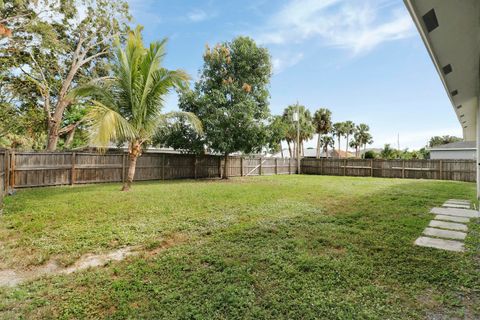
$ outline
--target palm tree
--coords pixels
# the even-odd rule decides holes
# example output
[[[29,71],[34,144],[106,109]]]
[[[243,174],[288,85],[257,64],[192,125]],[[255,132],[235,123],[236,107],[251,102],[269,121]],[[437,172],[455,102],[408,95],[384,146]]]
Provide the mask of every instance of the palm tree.
[[[341,141],[341,137],[344,136],[344,131],[345,133],[344,126],[344,122],[338,122],[333,124],[333,134],[336,138],[337,136],[338,144],[338,158],[340,158]]]
[[[201,131],[201,124],[197,117],[190,113],[180,112],[161,114],[165,95],[174,87],[185,87],[189,77],[184,71],[178,70],[173,71],[165,69],[161,65],[165,52],[166,40],[151,43],[148,49],[144,47],[139,27],[128,34],[125,49],[121,45],[117,39],[115,46],[116,50],[112,78],[87,85],[76,90],[75,96],[91,97],[93,105],[86,117],[91,129],[91,138],[93,143],[102,148],[107,147],[111,142],[128,143],[129,165],[127,178],[121,190],[128,191],[134,178],[137,159],[141,155],[143,147],[150,142],[160,126],[165,124],[169,119],[181,116],[187,119],[195,130]]]
[[[286,133],[286,138],[287,142],[293,142],[294,148],[294,157],[297,157],[297,149],[300,153],[303,152],[303,142],[312,138],[315,130],[312,120],[311,112],[304,106],[297,103],[285,108],[282,116],[285,122],[288,126]],[[293,121],[293,115],[297,110],[298,108],[299,114],[300,134],[299,145],[297,146],[295,141],[297,140],[297,123]]]
[[[380,155],[382,158],[383,159],[391,159],[395,158],[396,153],[395,150],[390,147],[390,144],[385,144],[383,149],[381,150]]]
[[[353,134],[355,133],[355,124],[351,121],[346,121],[344,124],[344,134],[346,138],[346,158],[348,155],[349,141],[349,137]]]
[[[324,135],[323,137],[322,135],[322,141],[323,149],[325,153],[325,157],[328,158],[328,148],[329,146],[333,148],[334,144],[334,140],[332,136],[328,135]]]
[[[317,146],[317,152],[316,157],[320,159],[321,145],[322,136],[330,132],[332,127],[331,115],[331,111],[325,108],[321,108],[315,112],[314,115],[313,119],[313,123],[315,127],[315,131],[318,135]]]
[[[367,124],[361,123],[356,128],[357,133],[358,137],[358,140],[361,146],[363,146],[363,154],[365,153],[366,145],[369,144],[373,143],[372,137],[370,133],[369,132],[370,128]]]
[[[360,143],[358,139],[357,138],[359,137],[353,137],[355,138],[351,140],[349,144],[350,147],[354,149],[355,149],[355,157],[358,158],[358,153],[360,145]]]

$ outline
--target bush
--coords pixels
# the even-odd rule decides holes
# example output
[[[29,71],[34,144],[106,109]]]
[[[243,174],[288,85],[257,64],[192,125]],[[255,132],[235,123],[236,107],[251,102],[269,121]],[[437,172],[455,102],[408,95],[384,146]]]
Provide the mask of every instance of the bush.
[[[377,153],[375,151],[371,150],[367,151],[366,151],[364,155],[364,159],[373,159],[377,158]]]

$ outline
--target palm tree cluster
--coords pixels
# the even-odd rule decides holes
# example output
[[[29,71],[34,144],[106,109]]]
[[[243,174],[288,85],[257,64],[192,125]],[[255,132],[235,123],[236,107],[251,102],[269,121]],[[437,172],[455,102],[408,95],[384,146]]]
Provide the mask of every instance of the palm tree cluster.
[[[321,158],[322,150],[327,158],[329,148],[335,149],[335,139],[337,143],[336,152],[337,157],[341,157],[340,148],[342,139],[345,138],[346,142],[345,153],[345,158],[348,154],[349,148],[355,149],[355,156],[359,157],[361,147],[365,151],[367,145],[373,143],[372,137],[369,131],[370,129],[368,125],[363,123],[357,125],[351,121],[339,122],[333,123],[332,118],[332,112],[326,108],[320,108],[314,112],[313,117],[306,107],[297,103],[286,107],[282,116],[283,123],[287,127],[284,139],[287,143],[289,151],[291,157],[295,157],[298,147],[301,154],[304,155],[304,142],[312,139],[315,134],[317,134],[317,140],[316,157]],[[293,115],[298,109],[299,115],[300,135],[299,146],[296,145],[297,131],[297,123],[293,121]]]
[[[312,139],[315,132],[312,116],[309,110],[305,106],[301,105],[297,103],[289,106],[284,110],[282,117],[283,122],[286,126],[285,139],[288,145],[290,156],[293,157],[297,154],[297,149],[302,154],[304,154],[304,142]],[[299,129],[299,144],[297,147],[297,124],[294,120],[294,115],[297,111],[299,115],[298,119]]]

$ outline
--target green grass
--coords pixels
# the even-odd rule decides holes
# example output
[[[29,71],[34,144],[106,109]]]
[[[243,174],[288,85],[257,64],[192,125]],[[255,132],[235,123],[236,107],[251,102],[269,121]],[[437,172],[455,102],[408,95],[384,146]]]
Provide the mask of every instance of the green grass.
[[[125,245],[138,245],[145,249],[145,254],[106,266],[69,275],[46,277],[12,288],[0,288],[0,318],[93,318],[218,319],[346,319],[357,318],[398,319],[436,317],[480,318],[479,225],[471,222],[466,254],[461,254],[413,246],[413,242],[432,218],[428,210],[450,198],[475,199],[475,185],[467,183],[436,181],[314,176],[273,176],[215,181],[183,181],[136,183],[130,193],[119,192],[120,185],[114,184],[22,190],[5,200],[4,214],[0,219],[0,268],[26,269],[54,260],[64,265],[70,265],[83,254],[106,252]],[[167,242],[169,247],[153,255],[147,252]]]

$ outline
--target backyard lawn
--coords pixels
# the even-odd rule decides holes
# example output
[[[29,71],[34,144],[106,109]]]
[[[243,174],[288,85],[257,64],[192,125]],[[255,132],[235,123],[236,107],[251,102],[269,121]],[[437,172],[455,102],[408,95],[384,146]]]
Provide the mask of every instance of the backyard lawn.
[[[88,253],[106,253],[125,246],[133,246],[139,254],[106,265],[69,274],[46,276],[11,287],[0,287],[0,318],[101,318],[212,319],[333,319],[367,318],[392,319],[454,317],[472,319],[480,317],[480,224],[470,222],[466,253],[455,253],[414,246],[414,241],[432,218],[428,210],[450,198],[475,200],[475,184],[437,181],[291,175],[281,176],[236,178],[225,181],[180,181],[135,183],[129,193],[119,192],[120,184],[107,184],[22,190],[5,199],[4,215],[0,216],[0,269],[31,270],[52,262],[64,267],[74,264],[77,259]]]

